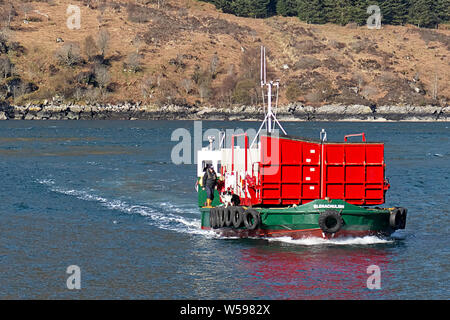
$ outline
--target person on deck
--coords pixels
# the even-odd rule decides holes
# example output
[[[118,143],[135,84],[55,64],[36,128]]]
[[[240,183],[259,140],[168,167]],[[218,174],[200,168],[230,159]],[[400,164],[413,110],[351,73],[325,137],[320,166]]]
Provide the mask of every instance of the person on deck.
[[[205,173],[203,177],[202,183],[204,191],[206,188],[207,196],[206,205],[207,209],[212,207],[212,202],[214,198],[214,192],[217,182],[217,175],[212,165],[207,165],[205,169]]]

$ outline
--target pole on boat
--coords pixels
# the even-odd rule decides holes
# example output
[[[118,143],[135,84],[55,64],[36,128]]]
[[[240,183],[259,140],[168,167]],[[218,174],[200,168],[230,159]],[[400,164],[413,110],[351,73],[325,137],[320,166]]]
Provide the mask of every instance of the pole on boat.
[[[267,84],[268,100],[268,109],[267,114],[268,112],[267,125],[267,129],[268,133],[271,133],[272,131],[272,96],[271,98],[272,92],[272,84],[271,82]]]
[[[263,121],[256,135],[251,144],[250,148],[252,148],[258,137],[264,125],[266,125],[266,131],[271,134],[275,128],[275,124],[277,124],[285,135],[288,135],[284,129],[279,122],[276,117],[272,110],[272,88],[275,86],[277,90],[277,96],[275,110],[277,109],[278,105],[278,98],[279,82],[278,80],[274,82],[272,81],[267,82],[267,77],[266,54],[266,48],[263,46],[261,46],[260,77],[262,91],[263,105],[264,103],[265,91],[265,87],[267,87],[267,112]]]

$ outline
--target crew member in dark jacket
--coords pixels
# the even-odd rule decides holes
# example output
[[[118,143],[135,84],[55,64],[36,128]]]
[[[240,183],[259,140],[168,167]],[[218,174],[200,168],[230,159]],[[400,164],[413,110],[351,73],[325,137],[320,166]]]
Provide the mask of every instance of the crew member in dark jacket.
[[[207,194],[206,207],[212,207],[211,205],[214,198],[214,192],[217,182],[217,175],[212,165],[207,165],[205,174],[204,174],[202,182],[203,188],[206,189]]]

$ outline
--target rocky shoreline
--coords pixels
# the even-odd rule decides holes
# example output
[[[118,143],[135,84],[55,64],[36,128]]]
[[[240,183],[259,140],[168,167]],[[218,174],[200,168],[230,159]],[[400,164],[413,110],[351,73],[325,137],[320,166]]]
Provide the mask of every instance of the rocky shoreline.
[[[128,103],[114,105],[110,104],[98,104],[88,105],[43,103],[41,104],[29,104],[21,106],[0,105],[0,120],[216,120],[239,121],[258,121],[263,119],[264,115],[263,111],[260,107],[252,106],[236,106],[228,108],[169,105],[163,106],[134,104]],[[333,105],[326,105],[319,107],[305,106],[301,104],[290,104],[278,108],[277,115],[278,119],[284,121],[450,121],[450,106],[421,106],[399,105],[395,106]]]

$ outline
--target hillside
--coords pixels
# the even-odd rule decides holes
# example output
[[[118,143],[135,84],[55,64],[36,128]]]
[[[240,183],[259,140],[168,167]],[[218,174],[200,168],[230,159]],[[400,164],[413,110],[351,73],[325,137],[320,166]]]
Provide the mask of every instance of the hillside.
[[[296,17],[273,17],[265,19],[242,18],[220,12],[211,4],[193,0],[113,1],[87,0],[7,1],[0,1],[2,30],[0,40],[0,67],[2,78],[0,85],[0,98],[11,104],[22,105],[46,100],[50,101],[86,103],[116,103],[129,101],[155,105],[174,104],[182,105],[227,106],[234,104],[258,104],[261,100],[259,86],[259,49],[262,44],[269,48],[269,76],[282,82],[280,104],[299,102],[313,106],[333,103],[372,105],[408,104],[412,105],[447,104],[450,96],[450,76],[449,69],[450,30],[421,29],[413,26],[384,26],[379,30],[369,30],[366,26],[310,25],[302,22]],[[80,29],[69,29],[74,12],[67,12],[68,5],[77,5],[81,11]]]

